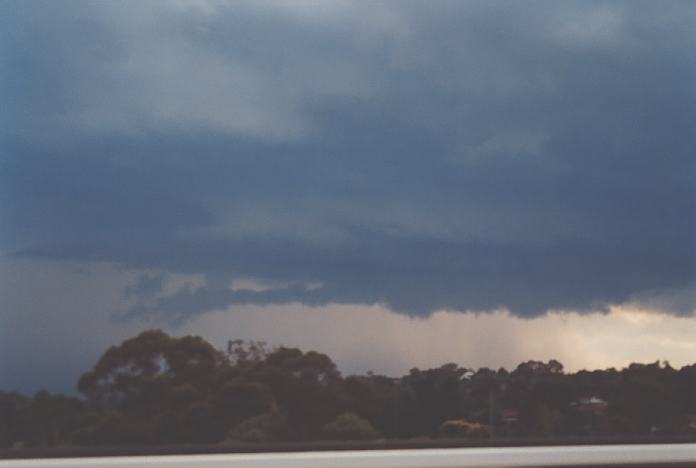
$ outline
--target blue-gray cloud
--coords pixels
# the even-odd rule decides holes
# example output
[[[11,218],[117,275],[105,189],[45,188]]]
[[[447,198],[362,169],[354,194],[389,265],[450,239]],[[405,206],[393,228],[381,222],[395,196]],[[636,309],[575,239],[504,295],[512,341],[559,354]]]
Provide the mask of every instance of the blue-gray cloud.
[[[129,313],[161,313],[176,319],[241,303],[384,303],[401,312],[423,315],[437,309],[480,310],[504,307],[528,317],[553,309],[595,309],[657,294],[684,289],[696,282],[694,149],[696,116],[694,6],[680,2],[532,2],[516,4],[493,2],[396,2],[315,6],[204,2],[181,5],[141,2],[111,4],[14,2],[2,5],[3,110],[0,114],[2,250],[6,255],[113,262],[127,268],[176,273],[202,273],[209,284],[140,302]],[[234,278],[252,278],[278,285],[262,291],[231,289]],[[162,281],[157,276],[134,286],[133,292],[161,292]],[[680,302],[674,313],[693,312],[694,304]]]

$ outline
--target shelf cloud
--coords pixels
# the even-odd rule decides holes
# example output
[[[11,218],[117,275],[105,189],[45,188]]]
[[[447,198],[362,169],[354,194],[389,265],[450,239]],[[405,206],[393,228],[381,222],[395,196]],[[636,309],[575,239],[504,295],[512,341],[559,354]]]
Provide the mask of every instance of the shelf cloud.
[[[516,317],[536,317],[553,310],[604,311],[621,304],[645,304],[673,315],[693,315],[696,305],[691,289],[696,283],[696,131],[695,5],[681,2],[379,2],[181,2],[55,3],[27,1],[0,5],[0,56],[2,60],[0,127],[0,252],[7,261],[102,263],[144,275],[119,291],[131,302],[112,314],[123,321],[151,317],[180,325],[203,314],[241,306],[302,305],[379,305],[416,318],[439,311],[485,312],[504,309]],[[184,274],[198,277],[194,285],[173,281]],[[266,285],[262,288],[233,287],[240,280]]]

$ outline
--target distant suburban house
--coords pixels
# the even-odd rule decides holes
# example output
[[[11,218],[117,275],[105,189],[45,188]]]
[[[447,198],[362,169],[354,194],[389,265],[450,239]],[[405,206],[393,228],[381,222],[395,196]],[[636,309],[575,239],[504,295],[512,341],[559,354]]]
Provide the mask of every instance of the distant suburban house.
[[[696,432],[696,414],[689,414],[687,415],[688,421],[688,426],[689,431]]]
[[[510,424],[518,422],[519,416],[519,411],[516,409],[506,408],[501,411],[501,414],[503,422]]]
[[[583,422],[582,425],[586,431],[594,433],[595,432],[606,433],[609,427],[607,410],[609,405],[607,401],[595,396],[583,397],[571,403],[571,407],[577,412]]]
[[[598,415],[605,415],[608,407],[608,402],[598,397],[593,396],[591,397],[587,397],[581,398],[570,404],[578,411],[584,413],[592,413]]]

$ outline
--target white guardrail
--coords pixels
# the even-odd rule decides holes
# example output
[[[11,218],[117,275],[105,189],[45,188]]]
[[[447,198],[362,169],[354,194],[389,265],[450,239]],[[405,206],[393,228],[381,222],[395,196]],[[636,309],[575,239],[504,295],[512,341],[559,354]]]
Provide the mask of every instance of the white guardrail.
[[[181,455],[109,457],[8,460],[0,460],[0,468],[30,467],[35,468],[49,467],[166,468],[200,467],[223,468],[414,468],[497,467],[608,466],[646,464],[668,465],[678,463],[693,463],[696,467],[696,444],[657,444],[653,445],[620,445],[529,447],[432,449],[339,451],[278,453]]]

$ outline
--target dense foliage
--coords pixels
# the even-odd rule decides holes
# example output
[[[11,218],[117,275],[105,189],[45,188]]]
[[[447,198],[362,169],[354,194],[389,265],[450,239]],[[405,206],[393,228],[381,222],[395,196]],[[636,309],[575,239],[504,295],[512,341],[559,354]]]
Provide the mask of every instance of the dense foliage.
[[[85,398],[74,398],[41,391],[31,398],[10,392],[0,392],[0,448],[198,443],[437,438],[465,438],[683,434],[696,432],[696,364],[676,370],[666,363],[632,364],[628,368],[565,373],[559,361],[522,363],[512,372],[482,368],[476,371],[451,364],[428,370],[414,369],[399,379],[374,374],[342,376],[328,355],[282,347],[270,350],[261,343],[230,342],[226,352],[217,350],[200,337],[172,337],[159,330],[149,330],[106,351],[93,368],[79,379],[78,388]]]

